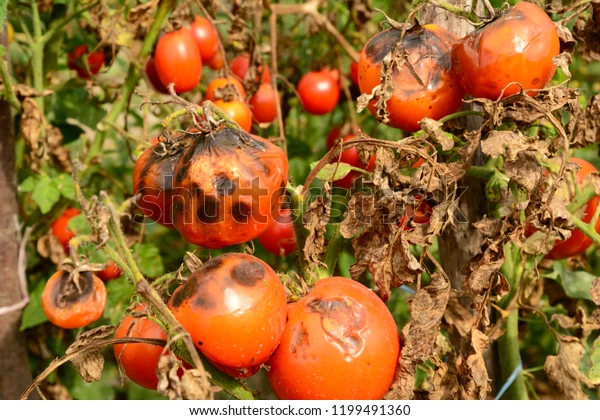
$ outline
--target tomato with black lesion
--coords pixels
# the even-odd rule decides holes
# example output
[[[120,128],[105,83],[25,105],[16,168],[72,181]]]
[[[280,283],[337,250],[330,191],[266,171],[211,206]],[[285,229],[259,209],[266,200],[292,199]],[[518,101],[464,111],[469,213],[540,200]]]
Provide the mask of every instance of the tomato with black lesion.
[[[84,327],[99,319],[104,312],[107,294],[105,286],[101,279],[89,272],[80,272],[77,280],[66,271],[62,270],[50,277],[42,293],[42,309],[52,324],[67,329]]]

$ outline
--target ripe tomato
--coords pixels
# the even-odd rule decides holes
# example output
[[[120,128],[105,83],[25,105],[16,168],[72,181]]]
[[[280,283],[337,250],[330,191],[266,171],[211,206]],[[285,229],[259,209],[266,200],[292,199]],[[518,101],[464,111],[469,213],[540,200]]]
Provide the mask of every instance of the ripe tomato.
[[[155,56],[155,64],[157,73],[161,82],[166,86],[173,82],[176,93],[183,93],[192,90],[197,85],[201,78],[202,72],[202,61],[199,49],[195,39],[190,29],[183,28],[176,31],[165,34],[159,40],[156,47]]]
[[[241,368],[227,366],[227,365],[220,364],[214,361],[209,359],[211,364],[222,372],[232,377],[237,378],[247,378],[257,373],[260,369],[261,365],[252,366],[248,367],[239,367]]]
[[[425,224],[429,223],[433,210],[425,200],[422,195],[416,194],[414,197],[414,204],[408,204],[406,207],[406,211],[400,220],[399,226],[404,226],[404,230],[411,230],[410,222],[411,220],[416,224]],[[416,210],[414,209],[416,204]]]
[[[79,77],[87,79],[92,75],[89,74],[95,75],[99,72],[104,62],[104,53],[100,51],[97,51],[87,55],[88,49],[88,45],[80,45],[67,55],[68,60],[67,65],[69,69],[76,71]],[[82,62],[83,58],[86,58],[89,71],[87,70],[86,65]]]
[[[393,76],[394,94],[386,103],[389,114],[389,126],[409,131],[416,131],[420,129],[418,124],[425,116],[436,120],[457,111],[461,106],[464,93],[451,69],[450,49],[457,40],[457,36],[435,24],[429,24],[407,32],[402,41],[402,45],[409,56],[408,60],[421,82],[413,74],[405,63],[400,72],[394,68]],[[358,80],[361,93],[370,94],[375,87],[380,84],[381,60],[397,46],[403,31],[391,28],[374,36],[363,48],[359,61]],[[377,117],[374,100],[369,105],[370,112]]]
[[[291,210],[287,209],[281,209],[278,216],[272,224],[266,229],[262,235],[258,237],[258,241],[264,249],[272,254],[279,256],[282,255],[289,255],[297,249],[297,244],[294,231],[293,223],[291,215]]]
[[[69,220],[77,215],[82,214],[80,210],[73,208],[67,208],[60,216],[51,223],[50,228],[53,235],[63,247],[66,253],[70,252],[69,251],[69,241],[76,236],[68,227]]]
[[[330,70],[324,70],[320,71],[312,71],[304,75],[298,83],[297,90],[305,110],[309,113],[317,115],[325,114],[333,110],[337,105],[339,98],[339,88],[338,83],[333,77]]]
[[[269,123],[273,121],[277,118],[277,110],[275,94],[270,84],[266,83],[262,83],[256,93],[249,99],[249,105],[255,120],[259,123]]]
[[[548,254],[547,257],[555,260],[569,257],[583,253],[594,242],[578,229],[575,229],[567,240],[561,241],[557,241],[552,249]],[[576,182],[581,185],[589,174],[597,172],[596,168],[588,162],[582,159],[571,157],[570,161],[576,163],[581,167],[575,175]],[[589,201],[584,208],[583,213],[578,215],[585,223],[590,223],[597,209],[600,197],[596,196]],[[595,230],[600,233],[600,219],[596,222]]]
[[[243,102],[239,100],[234,100],[227,102],[220,99],[213,102],[215,105],[227,113],[235,122],[239,124],[244,131],[249,132],[251,128],[252,124],[252,114],[249,107]]]
[[[158,385],[157,368],[164,347],[145,343],[129,343],[127,344],[118,344],[114,346],[114,351],[115,357],[120,365],[121,365],[126,376],[138,385],[155,391]],[[115,332],[115,338],[122,338],[126,337],[139,338],[145,338],[167,340],[167,335],[160,325],[147,318],[130,316],[126,316],[121,321]],[[146,308],[146,304],[136,306],[135,311],[141,312]]]
[[[231,253],[214,258],[203,265],[190,276],[187,281],[174,292],[168,304],[175,317],[190,334],[198,349],[208,358],[218,364],[237,369],[259,366],[266,361],[279,344],[286,322],[286,296],[285,291],[275,272],[265,263],[257,258],[247,254]]]
[[[288,162],[284,151],[263,138],[250,135],[242,131],[225,127],[210,134],[202,134],[194,135],[192,144],[181,159],[175,171],[173,215],[173,221],[176,227],[188,242],[207,248],[220,248],[253,240],[267,229],[280,207],[280,198],[287,182]]]
[[[365,166],[360,159],[356,146],[343,151],[338,161],[359,168],[364,169]],[[356,179],[362,174],[356,171],[352,171],[344,177],[333,182],[333,184],[341,188],[349,189],[353,187]],[[340,130],[336,126],[330,133],[327,138],[327,146],[329,150],[332,147],[339,136]],[[366,170],[372,171],[375,166],[375,154],[369,160]],[[343,142],[354,139],[356,134],[349,134],[342,138]],[[337,162],[337,159],[333,161],[333,163]]]
[[[223,68],[225,63],[223,55],[220,49],[219,49],[212,59],[206,63],[212,70],[219,70]]]
[[[504,88],[511,82],[518,82],[526,89],[542,89],[554,74],[556,67],[552,60],[560,51],[559,38],[554,24],[544,11],[532,3],[521,2],[506,11],[497,19],[458,41],[452,50],[453,67],[458,76],[461,86],[472,96],[495,100],[499,98]],[[503,98],[521,91],[519,85],[512,85],[505,90]],[[537,92],[529,92],[529,96],[535,96]]]
[[[118,278],[122,275],[122,271],[120,267],[113,261],[109,261],[107,266],[105,269],[98,272],[96,274],[100,279],[106,282],[107,281]]]
[[[251,59],[249,54],[245,53],[235,57],[230,64],[230,71],[235,75],[241,80],[244,80],[245,75],[249,68]],[[262,75],[260,79],[261,83],[270,83],[270,72],[267,66],[258,66],[257,72]],[[257,81],[259,80],[257,76]]]
[[[156,69],[154,57],[150,57],[146,63],[145,69],[148,79],[154,88],[157,92],[165,94],[169,94],[167,87],[161,82],[158,76]]]
[[[206,63],[213,59],[219,50],[219,39],[215,29],[209,20],[203,17],[196,16],[191,26],[192,33],[198,45],[201,57],[203,63]]]
[[[166,150],[159,141],[156,145],[148,149],[139,157],[134,166],[133,183],[135,202],[145,215],[164,226],[171,228],[173,227],[172,218],[172,195],[174,174],[174,170],[184,152],[183,148],[174,151]]]
[[[61,270],[52,275],[46,284],[42,294],[42,309],[52,324],[67,329],[84,327],[99,319],[104,312],[107,293],[103,282],[90,272],[81,272],[79,276],[79,290],[74,281],[69,281],[69,272]]]
[[[310,293],[297,302],[288,305],[288,320],[281,343],[268,362],[268,380],[279,399],[381,399],[392,384],[398,360],[400,348],[398,332],[393,317],[383,302],[369,289],[357,282],[340,277],[318,280]]]
[[[241,101],[245,101],[246,95],[243,84],[235,78],[230,76],[226,78],[217,78],[212,80],[207,87],[205,99],[212,101],[219,99],[231,100],[236,99],[241,99]],[[234,89],[231,96],[225,95],[223,91],[226,86],[230,89]],[[227,86],[232,84],[233,86]]]

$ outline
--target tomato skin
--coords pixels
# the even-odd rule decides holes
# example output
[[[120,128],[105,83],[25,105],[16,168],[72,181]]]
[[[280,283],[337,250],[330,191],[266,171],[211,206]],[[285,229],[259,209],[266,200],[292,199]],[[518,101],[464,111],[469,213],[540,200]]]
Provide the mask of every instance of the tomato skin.
[[[148,79],[156,91],[163,94],[169,94],[167,87],[162,83],[158,76],[156,69],[154,57],[150,57],[146,63],[145,69]]]
[[[594,242],[578,229],[574,229],[570,237],[563,241],[556,241],[554,247],[545,257],[556,260],[561,259],[584,253],[588,247]],[[589,174],[597,172],[596,168],[588,162],[579,158],[571,157],[570,161],[576,163],[581,167],[578,171],[575,177],[578,184],[583,184],[584,180]],[[585,207],[584,214],[581,218],[583,222],[590,223],[597,209],[600,198],[597,196],[588,201]],[[600,233],[600,218],[596,224],[595,228],[596,232]]]
[[[100,70],[104,62],[104,53],[100,51],[97,51],[87,55],[88,50],[88,45],[80,45],[67,55],[68,60],[67,63],[68,68],[76,71],[79,77],[87,79],[91,76],[87,70],[85,65],[81,62],[84,55],[87,56],[87,64],[92,75],[96,75]]]
[[[399,356],[400,346],[398,333],[393,317],[383,302],[372,292],[360,283],[340,277],[318,280],[310,293],[297,302],[288,304],[288,321],[280,345],[268,362],[268,380],[279,399],[349,399],[361,400],[382,398],[392,384]]]
[[[221,109],[231,117],[244,131],[249,132],[251,128],[252,124],[252,114],[249,107],[243,102],[239,100],[235,100],[227,102],[221,99],[215,101],[214,104]]]
[[[109,261],[107,267],[107,268],[96,273],[97,277],[98,277],[105,282],[118,278],[122,275],[122,271],[120,267],[113,261]]]
[[[195,88],[201,78],[202,72],[202,61],[199,49],[190,29],[183,28],[164,35],[160,38],[156,46],[155,55],[155,62],[156,70],[160,80],[165,87],[174,82],[174,88],[177,94],[189,91]]]
[[[451,67],[451,47],[457,40],[457,36],[435,24],[421,26],[415,30],[407,32],[402,42],[414,70],[425,86],[421,85],[411,72],[407,65],[403,65],[401,73],[394,69],[393,76],[394,94],[387,102],[387,110],[389,114],[389,126],[412,132],[420,130],[419,121],[426,117],[436,120],[455,112],[460,108],[464,94]],[[381,61],[396,45],[400,39],[402,32],[392,28],[377,34],[369,40],[361,52],[358,71],[358,82],[361,93],[371,94],[374,87],[380,84]],[[373,115],[377,115],[373,100],[369,105],[369,109]]]
[[[191,26],[191,30],[199,48],[202,61],[204,63],[208,62],[213,59],[219,50],[219,39],[215,29],[209,20],[200,16],[196,16]]]
[[[99,319],[104,312],[107,294],[103,281],[90,272],[80,272],[79,283],[82,291],[80,295],[73,282],[68,282],[69,273],[62,270],[52,275],[46,284],[42,294],[42,308],[51,323],[61,328],[70,329],[84,327]]]
[[[283,255],[287,256],[296,250],[297,246],[291,214],[291,210],[287,209],[281,209],[279,214],[275,221],[257,238],[262,247],[268,252],[277,256]]]
[[[219,49],[215,55],[211,60],[206,63],[212,70],[219,70],[223,68],[225,64],[224,58],[222,53],[220,49]]]
[[[526,89],[543,89],[553,76],[556,68],[552,60],[560,53],[559,38],[554,24],[544,11],[532,3],[520,2],[505,12],[497,19],[465,37],[456,43],[452,51],[453,67],[458,75],[461,86],[472,96],[497,100],[506,86],[512,82],[518,82]],[[501,97],[506,97],[519,92],[521,88],[517,85],[510,85]],[[528,95],[535,96],[538,92],[529,92]]]
[[[244,80],[246,72],[247,72],[250,66],[250,56],[248,53],[244,53],[237,56],[231,61],[230,66],[230,71],[235,75],[241,80]],[[261,80],[260,78],[261,83],[270,83],[270,72],[268,66],[258,66],[258,73],[262,73]]]
[[[50,228],[53,235],[63,247],[66,253],[69,253],[69,241],[76,236],[68,227],[69,220],[77,215],[81,214],[81,211],[75,208],[67,208],[60,216],[51,223]]]
[[[241,101],[245,101],[246,97],[246,93],[243,85],[240,81],[235,78],[230,76],[226,78],[217,78],[212,80],[207,87],[205,98],[206,99],[214,102],[215,100],[224,98],[222,96],[216,97],[215,95],[217,89],[221,89],[228,85],[233,85],[236,91],[239,96],[233,99],[241,99]]]
[[[239,369],[259,366],[267,360],[279,343],[285,327],[286,317],[286,296],[285,291],[275,272],[264,262],[248,254],[232,253],[216,257],[204,264],[189,277],[187,281],[174,292],[168,304],[175,317],[190,334],[195,345],[207,358],[226,367]]]
[[[270,84],[266,83],[262,83],[256,93],[249,99],[249,105],[255,120],[259,123],[270,123],[277,118],[277,110],[275,94]]]
[[[232,377],[237,378],[244,379],[242,378],[247,378],[257,373],[260,369],[261,365],[252,366],[248,367],[242,367],[238,368],[220,364],[214,361],[209,359],[210,363],[219,370],[224,373]]]
[[[114,353],[115,357],[122,367],[125,374],[130,380],[143,387],[149,389],[156,390],[158,385],[157,367],[164,347],[145,343],[129,343],[127,344],[116,344],[114,347]],[[121,321],[115,332],[115,338],[122,338],[126,337],[139,338],[145,338],[167,340],[168,337],[165,331],[155,322],[147,318],[142,317],[138,318],[130,315],[124,317]],[[146,304],[136,306],[135,311],[142,312],[146,306]]]
[[[312,71],[304,75],[298,83],[297,90],[303,105],[306,112],[317,115],[321,115],[326,114],[333,110],[337,105],[340,93],[338,83],[334,78],[329,70],[326,69],[321,71]]]

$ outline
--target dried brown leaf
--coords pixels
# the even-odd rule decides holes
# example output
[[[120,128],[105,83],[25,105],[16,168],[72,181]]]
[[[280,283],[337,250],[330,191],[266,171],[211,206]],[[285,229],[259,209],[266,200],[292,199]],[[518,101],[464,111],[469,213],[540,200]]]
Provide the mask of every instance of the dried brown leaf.
[[[451,135],[447,133],[442,130],[442,123],[439,122],[430,118],[424,118],[418,123],[421,127],[429,137],[432,140],[436,143],[440,144],[442,150],[446,151],[451,150],[454,146],[454,141]]]
[[[482,152],[494,158],[501,156],[505,156],[508,162],[515,162],[519,153],[523,151],[534,151],[543,155],[548,155],[547,145],[543,142],[539,142],[536,138],[528,138],[519,131],[492,131],[481,143]]]
[[[545,173],[539,162],[537,153],[545,153],[539,150],[536,152],[523,151],[517,154],[516,158],[512,161],[506,161],[504,167],[504,172],[510,179],[513,182],[530,193],[533,197],[540,198],[542,191],[542,187],[546,179]]]
[[[471,351],[467,356],[461,355],[456,362],[456,367],[461,387],[459,395],[461,399],[478,399],[482,400],[486,398],[491,389],[489,377],[485,364],[483,356],[483,351],[489,346],[490,340],[485,334],[475,328],[471,334]]]
[[[99,348],[94,346],[95,343],[113,334],[115,327],[110,325],[106,326],[101,326],[91,330],[79,333],[76,338],[75,342],[67,349],[66,354],[70,354],[85,347],[91,347],[89,350],[75,357],[71,361],[77,371],[86,382],[96,381],[100,379],[104,365],[104,358],[100,353]]]
[[[477,319],[477,314],[473,312],[470,308],[465,307],[461,302],[456,290],[452,290],[444,315],[444,322],[456,330],[460,336],[465,337],[468,335],[473,328]]]
[[[592,385],[587,377],[578,369],[582,359],[584,348],[580,341],[573,337],[560,337],[558,356],[548,356],[545,363],[544,368],[550,382],[556,386],[568,399],[577,400],[583,400],[588,399],[586,395],[581,388],[581,381],[590,388]]]
[[[572,128],[574,134],[572,144],[576,147],[583,147],[600,142],[600,93],[590,98],[588,104],[584,110],[575,119],[574,128]]]
[[[542,109],[552,113],[561,109],[566,106],[573,110],[579,109],[578,98],[579,94],[577,89],[565,87],[564,85],[541,91],[534,99],[540,105],[537,107],[533,106],[530,102],[518,101],[511,103],[506,110],[506,118],[517,122],[521,122],[526,124],[530,124],[546,116],[541,110]]]
[[[589,62],[596,61],[600,61],[600,1],[591,1],[591,12],[589,17],[586,21],[584,15],[581,14],[575,25],[573,32],[574,37],[579,41],[578,48],[579,52],[584,59]]]
[[[312,201],[306,210],[304,216],[304,226],[309,232],[305,243],[304,252],[308,261],[315,262],[321,261],[321,255],[323,254],[325,246],[325,237],[326,227],[329,220],[329,210],[326,206],[323,197],[319,196],[313,201]]]
[[[16,95],[17,96],[22,98],[45,97],[51,95],[55,92],[54,91],[47,89],[41,92],[39,92],[32,87],[28,85],[20,84],[16,84],[12,86]]]
[[[492,242],[488,240],[482,245],[482,250],[478,254],[474,256],[466,263],[461,272],[466,275],[463,284],[463,288],[471,293],[478,295],[491,286],[493,277],[503,264],[505,260],[504,244],[506,240],[505,238],[498,242]]]
[[[596,278],[592,283],[592,288],[591,286],[590,292],[592,299],[595,304],[600,306],[600,278]]]
[[[43,151],[41,133],[42,126],[45,124],[45,120],[34,99],[30,98],[26,98],[23,102],[23,112],[20,123],[20,127],[21,133],[26,142],[34,163],[33,166],[36,168],[43,155]]]

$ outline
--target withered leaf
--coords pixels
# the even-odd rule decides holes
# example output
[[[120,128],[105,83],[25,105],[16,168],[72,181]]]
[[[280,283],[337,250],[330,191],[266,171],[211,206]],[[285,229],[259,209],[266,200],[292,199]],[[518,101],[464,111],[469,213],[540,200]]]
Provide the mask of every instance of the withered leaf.
[[[23,102],[23,112],[20,123],[21,133],[27,144],[35,163],[40,160],[43,151],[41,145],[42,141],[41,136],[41,128],[44,123],[45,125],[45,120],[38,107],[34,99],[30,98],[26,98]]]
[[[570,30],[562,23],[556,22],[555,25],[557,32],[559,36],[560,46],[560,51],[564,53],[573,54],[576,43],[574,38]]]
[[[473,328],[477,318],[477,314],[473,312],[470,308],[465,307],[462,303],[456,291],[453,288],[444,314],[444,319],[445,323],[454,328],[462,337],[466,337]]]
[[[535,197],[539,197],[541,194],[543,184],[545,180],[545,176],[544,171],[539,162],[538,156],[535,152],[523,151],[518,153],[515,160],[511,161],[506,161],[504,167],[504,171],[507,176],[520,187],[531,193]],[[538,150],[538,153],[545,153],[542,151]]]
[[[41,97],[45,97],[53,94],[54,91],[47,89],[39,92],[32,87],[28,85],[20,84],[16,84],[12,86],[16,95],[19,97],[24,98]]]
[[[578,115],[575,120],[574,134],[572,144],[577,147],[584,147],[588,145],[600,142],[600,93],[590,98],[589,102],[583,112]]]
[[[559,343],[559,350],[557,356],[548,356],[545,363],[544,368],[549,380],[553,384],[568,398],[574,400],[581,400],[588,399],[586,395],[581,388],[581,381],[589,387],[593,386],[587,377],[578,369],[583,356],[583,346],[575,337],[561,337]]]
[[[569,69],[569,66],[572,62],[571,54],[566,52],[563,52],[557,56],[552,59],[553,63],[564,72],[567,79],[571,79],[571,73]]]
[[[308,261],[317,262],[321,260],[321,256],[324,251],[326,226],[329,219],[329,210],[326,206],[323,197],[317,196],[309,205],[304,214],[304,227],[309,231],[305,244],[304,250],[305,256]]]
[[[72,359],[71,361],[77,371],[86,382],[96,381],[100,379],[104,365],[104,359],[100,352],[100,348],[94,346],[95,343],[113,334],[115,327],[110,325],[106,326],[101,326],[91,330],[79,333],[74,343],[70,345],[65,354],[69,354],[89,346],[90,350],[86,351]]]
[[[473,226],[481,232],[482,236],[490,238],[496,237],[500,235],[501,229],[501,221],[498,219],[490,219],[486,216],[481,220],[473,223]]]
[[[600,278],[596,278],[592,283],[592,288],[591,286],[590,292],[592,299],[595,304],[600,306]]]
[[[596,330],[600,329],[600,311],[595,311],[590,318],[587,316],[585,311],[582,307],[578,307],[574,317],[569,317],[563,314],[554,314],[551,319],[552,321],[556,320],[562,328],[569,329],[582,329],[585,337],[589,336],[590,332]]]
[[[44,381],[40,384],[40,388],[43,394],[46,399],[57,400],[71,400],[73,399],[68,390],[66,386],[65,386],[59,382],[53,383],[49,383],[48,381]]]
[[[214,392],[217,390],[211,386],[207,376],[202,374],[198,369],[184,369],[180,379],[179,373],[182,368],[180,363],[174,355],[170,354],[165,354],[160,357],[157,369],[157,375],[159,380],[157,390],[159,394],[166,396],[171,400],[201,400],[212,399]]]
[[[505,254],[504,245],[507,239],[503,239],[499,242],[492,242],[488,239],[482,246],[482,250],[478,254],[474,256],[466,263],[461,272],[466,275],[463,284],[464,289],[476,295],[480,294],[490,286],[492,278],[504,263],[505,259]]]
[[[567,105],[574,110],[579,108],[578,98],[579,94],[577,89],[571,88],[564,86],[559,86],[541,91],[535,98],[540,107],[533,106],[530,102],[518,101],[511,103],[506,110],[506,118],[518,122],[528,124],[532,123],[545,116],[542,109],[552,113],[561,109]]]
[[[579,41],[578,49],[583,58],[588,62],[595,61],[600,61],[600,1],[591,1],[591,12],[589,18],[585,21],[584,14],[580,15],[575,25],[573,32],[574,37]]]
[[[432,140],[440,145],[444,151],[451,150],[454,146],[454,141],[451,135],[447,133],[442,130],[442,123],[427,117],[422,119],[419,123],[421,127],[429,137]]]
[[[519,131],[492,131],[481,143],[481,148],[484,153],[494,158],[501,156],[505,156],[508,161],[515,161],[519,152],[528,150],[535,151],[542,154],[548,154],[547,146],[543,142],[539,142],[534,138],[532,139],[528,138]]]
[[[472,350],[468,356],[461,355],[457,361],[457,372],[460,379],[461,389],[459,394],[461,399],[478,399],[482,400],[486,398],[491,389],[489,381],[489,376],[485,364],[483,356],[483,350],[489,346],[490,340],[486,335],[477,329],[473,329],[471,333],[471,338],[470,342]]]
[[[553,231],[563,240],[569,238],[574,227],[571,214],[567,209],[563,200],[561,199],[555,194],[550,201],[546,203],[545,209],[540,218],[540,222],[544,225],[551,226]],[[533,224],[537,229],[538,227]]]

